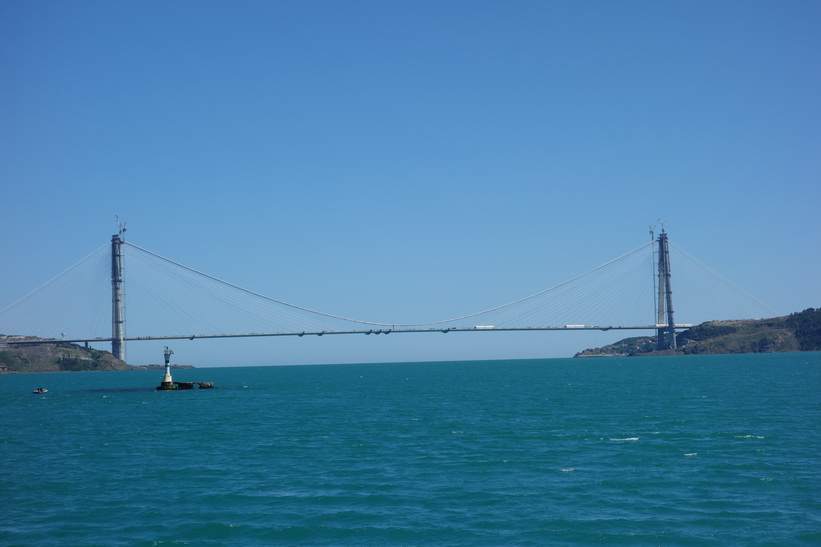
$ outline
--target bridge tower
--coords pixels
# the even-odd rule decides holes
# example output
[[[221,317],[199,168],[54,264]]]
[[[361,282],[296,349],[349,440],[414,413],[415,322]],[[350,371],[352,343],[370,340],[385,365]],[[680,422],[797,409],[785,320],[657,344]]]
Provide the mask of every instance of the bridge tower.
[[[119,234],[112,236],[111,244],[112,244],[111,250],[112,266],[111,271],[112,293],[112,354],[119,359],[125,361],[124,319],[122,286],[123,282],[122,267],[122,251],[121,247],[123,242],[121,238],[122,229]]]
[[[658,328],[657,333],[657,346],[658,350],[671,349],[676,349],[675,325],[672,298],[671,277],[668,238],[663,228],[658,238],[658,304],[657,308],[658,312],[656,324]]]

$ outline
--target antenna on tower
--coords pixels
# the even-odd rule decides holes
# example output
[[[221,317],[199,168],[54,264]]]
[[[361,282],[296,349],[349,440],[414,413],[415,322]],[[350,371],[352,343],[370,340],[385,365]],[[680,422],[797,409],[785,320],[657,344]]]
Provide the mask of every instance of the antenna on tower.
[[[660,217],[654,225],[653,225],[649,227],[649,231],[651,239],[651,241],[655,241],[655,231],[660,221]]]
[[[115,221],[118,227],[118,235],[119,235],[121,239],[124,233],[125,233],[127,229],[126,227],[126,223],[121,221],[117,215],[115,215]]]

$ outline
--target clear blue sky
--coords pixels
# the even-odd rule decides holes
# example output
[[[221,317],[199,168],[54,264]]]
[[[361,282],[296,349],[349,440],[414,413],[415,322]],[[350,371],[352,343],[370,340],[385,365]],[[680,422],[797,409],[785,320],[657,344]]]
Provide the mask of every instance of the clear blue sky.
[[[821,3],[814,1],[637,2],[461,1],[228,1],[127,2],[6,0],[0,4],[0,182],[3,196],[0,307],[12,302],[110,239],[116,214],[127,222],[129,241],[214,275],[277,298],[342,315],[402,321],[402,306],[448,299],[459,309],[431,306],[431,319],[474,311],[487,303],[501,303],[562,281],[646,242],[648,226],[664,220],[672,240],[781,314],[821,305],[821,106]],[[209,365],[555,357],[620,338],[619,334],[544,333],[453,337],[408,336],[400,342],[382,339],[204,342],[179,344],[178,361]],[[137,363],[160,360],[161,349],[129,345],[129,355]]]

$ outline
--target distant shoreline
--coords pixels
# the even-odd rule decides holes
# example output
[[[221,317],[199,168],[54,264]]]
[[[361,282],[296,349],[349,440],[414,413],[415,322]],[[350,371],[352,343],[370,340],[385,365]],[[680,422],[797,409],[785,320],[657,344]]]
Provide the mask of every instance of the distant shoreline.
[[[656,336],[644,336],[627,338],[612,344],[596,348],[590,348],[578,353],[573,357],[580,358],[710,354],[779,353],[821,350],[821,309],[809,309],[786,316],[765,319],[712,321],[704,322],[676,334],[677,349],[658,350]]]
[[[164,369],[164,365],[156,364],[151,364],[147,365],[130,365],[135,369],[156,370],[160,370]],[[192,365],[183,365],[170,365],[170,369],[195,369],[196,367]]]

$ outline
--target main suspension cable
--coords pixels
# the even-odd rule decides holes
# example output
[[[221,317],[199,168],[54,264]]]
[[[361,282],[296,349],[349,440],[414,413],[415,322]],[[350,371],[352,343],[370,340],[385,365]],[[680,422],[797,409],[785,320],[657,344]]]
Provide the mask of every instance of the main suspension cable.
[[[293,304],[258,293],[210,275],[170,259],[129,242],[123,241],[127,245],[186,270],[240,291],[259,298],[298,310],[330,318],[366,325],[393,327],[416,327],[438,325],[462,320],[478,316],[512,306],[519,303],[529,300],[568,284],[584,276],[601,269],[622,259],[654,243],[652,241],[594,268],[558,284],[519,299],[497,306],[477,312],[448,319],[430,322],[414,323],[388,323],[368,321],[331,314]]]

